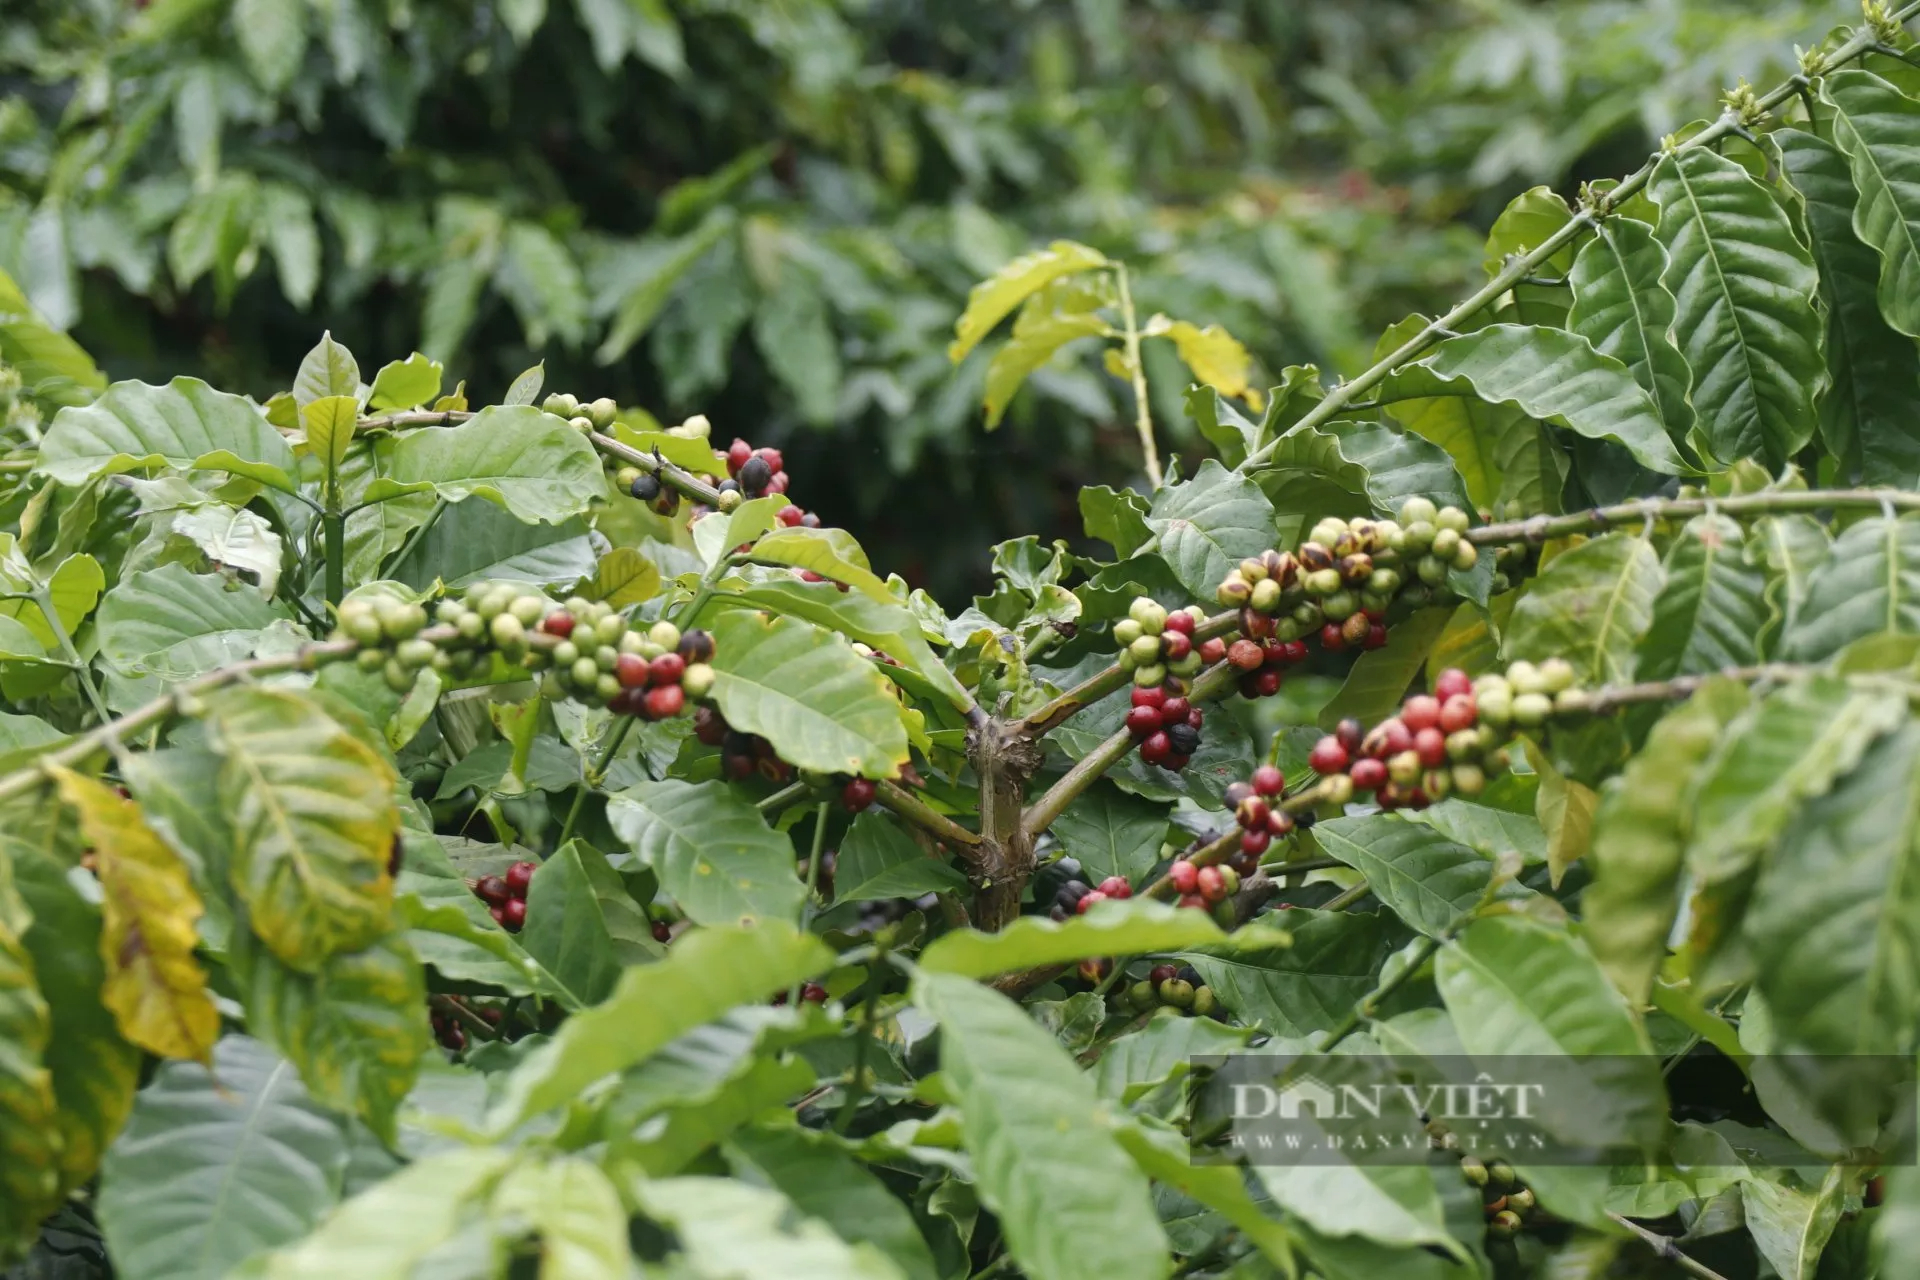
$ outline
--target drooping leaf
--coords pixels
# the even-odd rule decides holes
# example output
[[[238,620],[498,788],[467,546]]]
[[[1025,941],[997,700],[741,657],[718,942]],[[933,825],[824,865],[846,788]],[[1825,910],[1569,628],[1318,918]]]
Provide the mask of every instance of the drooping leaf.
[[[720,926],[696,930],[675,942],[662,962],[626,972],[608,999],[568,1020],[550,1041],[527,1055],[509,1076],[488,1117],[489,1129],[504,1133],[525,1118],[573,1098],[598,1080],[642,1061],[681,1034],[714,1019],[736,1004],[761,1002],[832,965],[833,955],[823,943],[782,921],[766,920],[751,928]]]
[[[1272,546],[1275,536],[1273,507],[1255,483],[1209,459],[1205,459],[1191,479],[1157,492],[1146,522],[1158,537],[1158,549],[1180,583],[1199,599],[1211,599],[1220,582],[1240,560]]]
[[[184,864],[144,822],[138,805],[91,779],[57,766],[54,775],[62,801],[76,812],[83,835],[94,849],[95,869],[102,892],[102,926],[98,943],[106,971],[101,996],[129,1041],[159,1056],[207,1060],[219,1029],[219,1017],[194,951],[198,944],[195,923],[203,911]]]
[[[650,961],[658,953],[645,912],[627,892],[618,875],[598,850],[575,838],[542,863],[528,888],[526,918],[518,939],[524,950],[589,1005],[606,997],[625,966]]]
[[[1615,983],[1636,1005],[1647,999],[1678,909],[1679,879],[1691,827],[1688,794],[1724,730],[1747,704],[1745,685],[1716,678],[1654,724],[1642,749],[1601,793],[1589,861],[1593,877],[1581,900],[1589,946]]]
[[[955,324],[955,338],[948,350],[949,358],[957,364],[992,329],[1028,297],[1059,277],[1109,265],[1106,256],[1082,244],[1062,240],[1053,242],[1048,248],[1011,260],[994,275],[972,287],[966,308]]]
[[[306,698],[285,690],[235,687],[209,697],[206,722],[220,756],[219,793],[235,838],[228,867],[229,879],[266,946],[286,964],[314,973],[335,953],[358,951],[375,943],[389,929],[392,884],[386,868],[398,826],[392,800],[395,776],[384,760]]]
[[[414,493],[430,492],[455,504],[475,495],[496,502],[522,521],[555,523],[582,512],[607,493],[607,482],[596,452],[583,436],[561,420],[530,406],[488,406],[460,426],[411,429],[395,445],[386,473],[368,486],[361,501],[375,503]]]
[[[1087,957],[1169,952],[1212,946],[1228,950],[1249,944],[1284,950],[1287,935],[1276,930],[1257,930],[1245,938],[1225,935],[1206,912],[1178,908],[1157,900],[1145,898],[1106,904],[1061,923],[1042,916],[1024,916],[999,932],[990,934],[968,929],[947,933],[928,946],[919,959],[924,972],[957,974],[973,978],[1079,960]]]
[[[1653,608],[1664,578],[1660,562],[1646,541],[1628,533],[1615,533],[1592,539],[1555,558],[1517,602],[1504,638],[1504,651],[1509,660],[1563,657],[1573,664],[1582,684],[1624,683],[1633,677],[1636,647],[1652,622]]]
[[[1034,1280],[1062,1280],[1096,1274],[1119,1280],[1163,1280],[1170,1268],[1166,1241],[1151,1207],[1146,1179],[1130,1162],[1114,1136],[1116,1121],[1066,1051],[1011,1001],[963,976],[922,971],[913,985],[915,1003],[942,1026],[941,1067],[958,1101],[968,1149],[973,1153],[981,1200],[999,1215],[1011,1254]]]
[[[732,727],[767,738],[781,758],[799,768],[888,779],[908,757],[907,735],[888,681],[840,637],[799,619],[740,610],[723,613],[712,626],[716,648],[713,698]]]
[[[1857,467],[1865,483],[1910,486],[1920,481],[1920,439],[1908,412],[1912,389],[1920,380],[1920,353],[1912,342],[1889,326],[1876,301],[1881,259],[1854,234],[1858,200],[1845,155],[1829,141],[1802,130],[1781,128],[1768,136],[1779,151],[1781,165],[1802,203],[1826,313],[1826,354],[1833,387],[1818,405],[1821,437],[1848,475]]]
[[[1658,235],[1670,255],[1663,281],[1676,299],[1672,332],[1693,374],[1692,400],[1703,448],[1719,460],[1758,455],[1775,469],[1807,442],[1815,424],[1814,403],[1826,382],[1819,318],[1812,304],[1817,285],[1817,268],[1772,194],[1737,163],[1703,148],[1688,148],[1663,156],[1648,188],[1660,208]]]
[[[295,491],[293,450],[258,409],[241,397],[217,391],[197,378],[176,378],[161,388],[138,382],[117,382],[89,406],[63,408],[47,430],[36,468],[63,484],[78,485],[97,477],[165,465],[177,471],[202,470],[225,471],[288,493]]]
[[[1154,336],[1164,336],[1172,340],[1181,359],[1199,384],[1210,387],[1224,395],[1247,400],[1257,411],[1261,406],[1262,394],[1251,386],[1252,358],[1243,344],[1220,325],[1198,326],[1189,321],[1175,320]]]
[[[1722,516],[1701,516],[1689,521],[1676,535],[1664,560],[1664,580],[1653,604],[1650,624],[1639,642],[1634,678],[1647,681],[1751,665],[1762,655],[1759,646],[1768,617],[1765,601],[1766,574],[1747,556],[1743,529],[1737,522]]]
[[[247,1014],[247,1028],[294,1064],[310,1094],[325,1106],[362,1117],[375,1132],[391,1142],[395,1111],[412,1087],[423,1055],[430,1046],[424,970],[399,935],[389,935],[363,950],[332,954],[315,973],[300,972],[283,965],[247,931],[235,928],[228,962]]]
[[[1079,861],[1089,884],[1117,875],[1136,882],[1158,861],[1169,821],[1166,807],[1098,783],[1080,795],[1055,821],[1050,829],[1069,855]]]
[[[1625,216],[1606,219],[1596,227],[1594,238],[1583,246],[1574,260],[1569,277],[1574,299],[1566,327],[1587,339],[1599,353],[1622,362],[1649,395],[1666,434],[1677,445],[1684,444],[1694,420],[1688,397],[1693,376],[1670,335],[1677,304],[1661,280],[1668,267],[1668,255],[1648,224]]]
[[[858,816],[842,837],[834,869],[834,897],[837,904],[895,898],[916,898],[930,892],[964,892],[968,886],[965,874],[952,865],[928,854],[893,819],[871,809]]]
[[[1447,937],[1486,899],[1496,866],[1478,851],[1450,840],[1431,826],[1384,814],[1335,819],[1314,826],[1315,838],[1326,852],[1367,875],[1370,891],[1410,926],[1431,937]],[[1529,891],[1509,881],[1497,893],[1502,899],[1532,896]]]
[[[127,1126],[106,1155],[98,1207],[102,1228],[119,1274],[150,1280],[204,1280],[223,1275],[252,1254],[298,1241],[337,1205],[349,1157],[349,1138],[338,1118],[310,1098],[292,1065],[249,1036],[229,1035],[216,1044],[210,1066],[180,1062],[164,1064],[138,1098]]]
[[[1536,753],[1540,757],[1535,761],[1540,780],[1536,795],[1536,815],[1547,838],[1547,858],[1552,885],[1558,889],[1567,868],[1584,856],[1590,845],[1592,827],[1598,804],[1598,796],[1592,789],[1559,769],[1545,753]]]
[[[1509,325],[1495,325],[1441,342],[1415,364],[1388,378],[1382,392],[1384,398],[1446,394],[1473,394],[1492,403],[1513,403],[1531,418],[1554,422],[1590,439],[1614,441],[1626,447],[1643,466],[1668,475],[1686,470],[1650,397],[1621,361],[1599,353],[1584,337],[1561,330]]]
[[[997,351],[988,367],[983,398],[988,430],[998,426],[1014,395],[1032,373],[1050,360],[1065,346],[1081,338],[1104,335],[1109,327],[1098,315],[1084,312],[1044,315],[1030,322],[1024,310],[1008,342]]]
[[[1920,104],[1869,70],[1841,69],[1822,79],[1821,97],[1833,110],[1833,139],[1847,157],[1859,199],[1853,213],[1853,228],[1860,241],[1874,249],[1881,259],[1878,295],[1882,315],[1892,328],[1910,336],[1920,336],[1920,162]]]
[[[1292,937],[1291,945],[1249,949],[1237,948],[1228,954],[1190,953],[1183,957],[1200,973],[1223,1006],[1246,1023],[1280,1036],[1304,1036],[1334,1028],[1373,987],[1381,964],[1407,934],[1385,915],[1292,909],[1282,917]]]
[[[261,593],[271,595],[277,590],[284,554],[284,543],[269,521],[250,509],[230,507],[219,503],[211,503],[172,515],[172,533],[195,544],[210,562],[225,569],[252,573]]]
[[[1829,558],[1811,580],[1804,607],[1797,611],[1780,641],[1780,657],[1786,660],[1804,662],[1824,660],[1861,637],[1884,632],[1907,634],[1920,633],[1920,517],[1870,517],[1850,526],[1834,541]]]

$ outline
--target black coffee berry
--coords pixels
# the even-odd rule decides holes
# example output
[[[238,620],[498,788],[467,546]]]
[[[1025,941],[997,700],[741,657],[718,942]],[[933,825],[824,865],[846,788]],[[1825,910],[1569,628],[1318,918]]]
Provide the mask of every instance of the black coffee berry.
[[[657,476],[650,473],[643,473],[632,481],[629,492],[633,498],[649,503],[659,496],[662,486]]]
[[[740,487],[750,497],[757,497],[763,494],[772,478],[772,469],[764,459],[756,456],[748,460],[740,469],[737,475]]]
[[[1189,756],[1199,746],[1200,732],[1184,722],[1172,726],[1165,730],[1170,745],[1174,754],[1180,756]]]

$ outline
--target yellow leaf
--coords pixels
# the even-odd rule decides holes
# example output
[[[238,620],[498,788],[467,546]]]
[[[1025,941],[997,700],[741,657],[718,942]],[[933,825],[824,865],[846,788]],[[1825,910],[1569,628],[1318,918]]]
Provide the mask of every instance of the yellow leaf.
[[[660,588],[660,574],[653,562],[632,547],[619,547],[602,557],[592,580],[583,588],[583,594],[592,599],[606,603],[618,610],[651,598]]]
[[[59,1175],[62,1140],[56,1117],[56,1099],[43,1056],[50,1041],[50,1009],[37,986],[32,958],[22,940],[28,921],[24,904],[14,890],[7,861],[0,855],[0,1248],[22,1239],[31,1240],[40,1221],[60,1203]]]
[[[1020,256],[971,289],[967,306],[955,324],[955,339],[949,349],[950,360],[956,363],[963,359],[994,326],[1030,295],[1060,277],[1109,265],[1109,260],[1094,248],[1060,239],[1044,250]]]
[[[122,797],[103,784],[56,765],[51,769],[63,801],[77,812],[84,838],[91,844],[103,897],[100,943],[106,974],[101,1000],[113,1012],[125,1039],[159,1056],[209,1061],[220,1018],[206,986],[206,975],[193,954],[198,942],[195,923],[204,910],[183,862],[145,822],[138,804]]]
[[[1264,396],[1250,381],[1252,366],[1251,358],[1245,347],[1222,327],[1213,324],[1202,329],[1183,319],[1165,325],[1164,335],[1172,339],[1182,360],[1186,363],[1198,381],[1214,388],[1224,395],[1242,398],[1257,412],[1263,408]]]
[[[1592,831],[1599,798],[1594,790],[1568,778],[1555,767],[1546,753],[1529,742],[1527,756],[1535,765],[1540,777],[1540,785],[1536,797],[1536,815],[1548,837],[1548,859],[1552,885],[1558,886],[1567,868],[1586,854],[1591,844]]]
[[[465,411],[470,407],[465,391],[464,380],[460,380],[452,393],[438,398],[433,405],[434,412],[458,412]]]
[[[1080,338],[1105,334],[1109,328],[1098,316],[1090,314],[1053,315],[1029,324],[1024,315],[1011,340],[995,354],[987,372],[984,397],[988,428],[997,426],[1013,396],[1031,373],[1045,363],[1064,345]]]

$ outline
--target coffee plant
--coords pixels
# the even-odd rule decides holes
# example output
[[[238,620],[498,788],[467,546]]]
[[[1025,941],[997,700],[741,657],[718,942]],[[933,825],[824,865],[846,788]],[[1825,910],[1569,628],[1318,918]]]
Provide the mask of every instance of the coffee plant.
[[[1068,241],[1017,259],[973,291],[957,345],[1014,316],[1012,349],[1112,337],[1153,459],[1141,340],[1169,336],[1198,376],[1186,404],[1212,456],[1173,456],[1152,493],[1086,488],[1079,508],[1105,559],[1023,537],[993,548],[993,591],[951,611],[806,508],[807,474],[700,415],[673,426],[530,369],[485,406],[421,353],[371,371],[328,335],[264,403],[188,379],[113,382],[0,279],[0,510],[0,1245],[21,1276],[1078,1277],[1902,1276],[1920,1250],[1920,1187],[1897,1099],[1920,1049],[1920,427],[1920,59],[1898,13],[1873,4],[1766,93],[1744,86],[1621,181],[1520,196],[1492,228],[1485,286],[1444,314],[1390,329],[1367,370],[1331,386],[1302,366],[1262,396],[1220,370],[1225,334],[1134,314],[1123,267]],[[1605,1059],[1591,1110],[1634,1121],[1631,1156],[1569,1165],[1486,1149],[1435,1114],[1411,1163],[1249,1164],[1195,1108],[1208,1055]]]

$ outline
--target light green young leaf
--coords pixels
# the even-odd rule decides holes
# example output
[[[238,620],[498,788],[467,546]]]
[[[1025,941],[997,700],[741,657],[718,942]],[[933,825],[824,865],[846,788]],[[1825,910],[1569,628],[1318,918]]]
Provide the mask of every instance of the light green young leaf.
[[[370,412],[379,413],[409,409],[432,402],[440,393],[444,369],[440,363],[416,351],[405,360],[389,362],[378,371],[371,387],[367,407]]]
[[[155,676],[168,683],[189,678],[254,654],[274,625],[291,617],[252,587],[231,583],[220,575],[195,575],[175,563],[151,571],[135,572],[120,582],[103,597],[96,626],[101,658],[123,676]]]
[[[1048,248],[1013,259],[992,276],[971,288],[967,306],[955,324],[955,338],[948,351],[950,360],[957,363],[1012,310],[1050,282],[1067,275],[1110,265],[1109,260],[1095,249],[1069,241],[1054,241]]]
[[[984,397],[986,425],[989,430],[998,426],[1014,395],[1032,373],[1050,360],[1061,348],[1077,340],[1107,334],[1108,326],[1098,315],[1089,313],[1050,314],[1030,322],[1023,312],[1009,341],[996,352],[987,370]]]
[[[314,348],[303,358],[294,382],[293,393],[297,404],[302,408],[315,400],[335,396],[351,397],[358,401],[361,390],[358,366],[349,350],[332,339],[330,332],[325,332]]]
[[[514,1162],[504,1148],[464,1147],[427,1156],[341,1205],[310,1236],[267,1257],[262,1269],[265,1280],[335,1280],[350,1275],[362,1280],[410,1280],[417,1264],[468,1226],[470,1213]]]
[[[735,1277],[776,1275],[793,1280],[904,1280],[900,1267],[871,1243],[849,1244],[816,1218],[795,1217],[793,1204],[781,1193],[736,1180],[708,1177],[634,1179],[628,1188],[644,1214],[671,1226],[681,1246],[688,1274],[701,1280],[731,1280]]]
[[[793,527],[779,529],[760,538],[753,547],[751,558],[758,562],[809,570],[833,581],[846,584],[880,603],[896,603],[885,583],[872,572],[866,554],[852,535],[841,529]]]
[[[967,1149],[973,1154],[981,1199],[998,1214],[1012,1255],[1033,1280],[1072,1280],[1095,1274],[1113,1280],[1164,1280],[1171,1266],[1166,1239],[1153,1212],[1146,1179],[1127,1158],[1114,1134],[1119,1122],[1066,1051],[1013,1002],[966,977],[923,970],[914,982],[914,1002],[941,1025],[941,1067],[960,1107]]]

